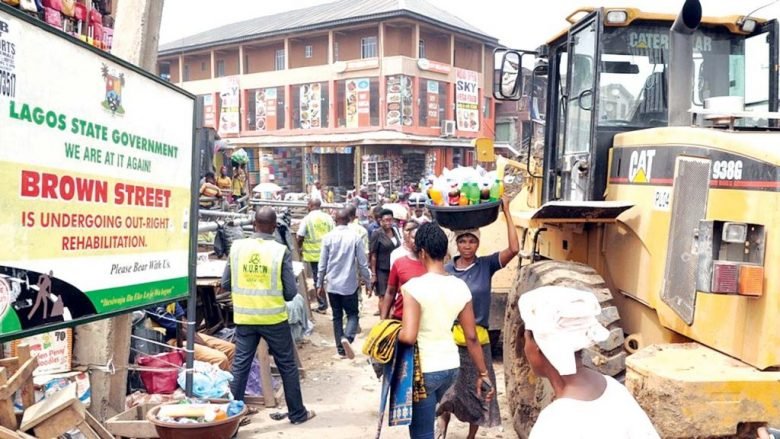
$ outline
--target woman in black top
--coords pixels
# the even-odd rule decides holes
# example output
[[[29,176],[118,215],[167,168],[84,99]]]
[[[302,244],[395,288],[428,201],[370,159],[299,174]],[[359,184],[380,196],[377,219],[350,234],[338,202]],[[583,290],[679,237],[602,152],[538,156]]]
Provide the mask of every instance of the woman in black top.
[[[372,275],[371,284],[374,289],[374,293],[379,299],[377,304],[381,304],[383,295],[385,294],[390,270],[390,255],[394,249],[400,246],[402,242],[400,234],[393,224],[393,211],[386,209],[380,212],[380,228],[374,231],[371,236],[369,246]],[[380,315],[378,310],[375,315]]]

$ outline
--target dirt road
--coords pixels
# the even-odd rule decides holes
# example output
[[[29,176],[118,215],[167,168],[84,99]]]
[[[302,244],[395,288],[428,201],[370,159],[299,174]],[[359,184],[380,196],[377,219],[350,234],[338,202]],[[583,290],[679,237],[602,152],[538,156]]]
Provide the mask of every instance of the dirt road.
[[[316,418],[304,424],[293,426],[287,421],[272,421],[268,415],[281,409],[271,408],[262,410],[252,418],[252,423],[240,429],[239,438],[270,437],[332,439],[366,439],[375,437],[377,424],[381,382],[377,379],[365,356],[360,353],[364,338],[368,331],[379,319],[372,314],[376,308],[376,298],[365,300],[360,320],[363,331],[354,344],[356,355],[354,360],[334,359],[336,352],[333,336],[331,316],[315,314],[315,330],[299,352],[305,371],[305,377],[302,381],[303,398],[307,408],[316,412]],[[481,430],[478,438],[516,438],[506,416],[502,416],[504,424],[501,428]],[[501,363],[496,363],[498,399],[503,415],[507,410],[504,388],[503,369]],[[408,438],[408,429],[404,427],[388,427],[385,420],[381,438],[393,439]],[[449,429],[448,438],[465,438],[469,426],[453,419]]]

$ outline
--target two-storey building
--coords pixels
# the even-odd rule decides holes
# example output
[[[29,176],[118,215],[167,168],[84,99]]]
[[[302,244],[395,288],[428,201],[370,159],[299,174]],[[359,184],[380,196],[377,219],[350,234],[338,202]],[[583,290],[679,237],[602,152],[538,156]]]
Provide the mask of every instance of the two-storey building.
[[[204,124],[214,127],[231,146],[244,148],[250,155],[249,169],[255,181],[267,181],[272,174],[275,182],[288,191],[301,191],[314,180],[343,190],[364,184],[372,186],[380,182],[393,190],[445,167],[474,162],[472,140],[479,136],[494,137],[493,65],[492,52],[498,41],[455,16],[422,0],[343,0],[227,25],[162,45],[159,51],[159,74],[205,99]]]

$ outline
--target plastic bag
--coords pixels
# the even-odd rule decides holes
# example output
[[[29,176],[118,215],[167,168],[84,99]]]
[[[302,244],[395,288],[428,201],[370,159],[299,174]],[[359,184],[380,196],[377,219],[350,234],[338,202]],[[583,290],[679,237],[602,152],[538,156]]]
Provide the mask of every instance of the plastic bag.
[[[177,351],[151,356],[140,356],[137,360],[137,365],[157,369],[153,370],[145,370],[140,372],[141,380],[148,393],[157,394],[169,394],[173,392],[177,389],[177,378],[178,372],[184,361],[183,352]]]
[[[229,384],[233,378],[232,374],[222,370],[211,364],[195,360],[193,368],[193,396],[200,398],[221,398],[229,393]],[[178,383],[184,389],[186,380],[186,372],[182,370],[178,376]]]

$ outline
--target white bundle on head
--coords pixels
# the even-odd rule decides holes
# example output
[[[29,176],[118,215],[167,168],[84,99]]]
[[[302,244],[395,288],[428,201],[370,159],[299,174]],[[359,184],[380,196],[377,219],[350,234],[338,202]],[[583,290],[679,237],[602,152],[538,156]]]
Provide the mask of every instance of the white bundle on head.
[[[561,375],[572,375],[576,372],[575,352],[608,339],[609,331],[600,324],[596,318],[601,312],[601,308],[593,293],[566,287],[546,286],[524,293],[518,301],[519,310],[526,329],[532,331],[535,341],[545,356]]]

